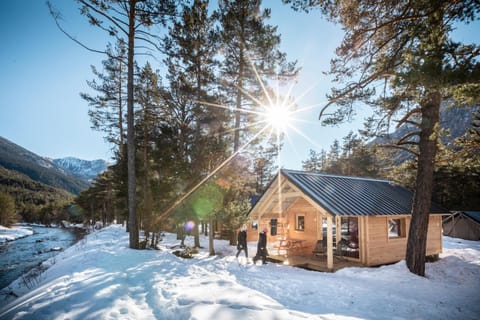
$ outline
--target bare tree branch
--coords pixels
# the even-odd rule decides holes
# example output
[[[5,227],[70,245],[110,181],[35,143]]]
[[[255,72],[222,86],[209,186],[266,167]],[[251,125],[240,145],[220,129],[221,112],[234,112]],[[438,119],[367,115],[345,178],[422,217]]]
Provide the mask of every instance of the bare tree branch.
[[[410,117],[415,114],[421,114],[421,109],[419,108],[414,108],[405,114],[398,122],[396,128],[398,128],[408,120],[409,118]]]

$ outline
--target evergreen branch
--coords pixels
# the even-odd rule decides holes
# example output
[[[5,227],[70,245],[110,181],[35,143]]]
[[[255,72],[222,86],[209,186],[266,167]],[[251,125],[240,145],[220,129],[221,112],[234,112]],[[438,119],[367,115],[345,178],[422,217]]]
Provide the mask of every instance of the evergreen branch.
[[[80,3],[84,5],[88,8],[94,11],[94,12],[110,21],[111,23],[119,29],[126,35],[128,36],[128,31],[126,30],[117,22],[115,17],[111,17],[104,12],[91,5],[84,0],[78,0],[79,2]],[[119,21],[127,26],[129,26],[127,24],[121,21]]]
[[[345,88],[342,90],[345,90],[334,97],[329,99],[330,101],[321,109],[318,120],[319,119],[320,120],[324,114],[324,113],[328,107],[346,97],[351,94],[356,90],[365,88],[367,86],[378,78],[383,74],[383,70],[382,72],[378,72],[373,74],[360,82],[355,83],[351,86],[349,88]]]
[[[59,12],[55,10],[55,9],[52,4],[48,1],[47,0],[47,5],[49,9],[50,14],[53,18],[55,22],[55,23],[61,32],[63,33],[70,39],[82,47],[91,52],[103,54],[107,54],[108,56],[108,52],[91,48],[86,45],[82,42],[77,39],[69,33],[63,28],[59,22],[61,18],[61,16]]]
[[[391,148],[403,150],[408,152],[414,155],[415,155],[418,159],[419,153],[412,150],[406,147],[401,146],[403,145],[397,145],[390,144],[386,145],[378,145],[378,147],[385,148]]]

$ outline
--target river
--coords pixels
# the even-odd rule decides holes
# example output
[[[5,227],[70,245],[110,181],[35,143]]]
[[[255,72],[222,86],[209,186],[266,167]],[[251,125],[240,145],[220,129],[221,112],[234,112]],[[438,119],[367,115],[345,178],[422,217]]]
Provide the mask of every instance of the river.
[[[52,228],[33,226],[34,234],[20,239],[4,243],[0,243],[0,290],[7,286],[12,282],[30,270],[49,258],[59,253],[58,248],[66,249],[77,241],[80,235],[72,229]]]

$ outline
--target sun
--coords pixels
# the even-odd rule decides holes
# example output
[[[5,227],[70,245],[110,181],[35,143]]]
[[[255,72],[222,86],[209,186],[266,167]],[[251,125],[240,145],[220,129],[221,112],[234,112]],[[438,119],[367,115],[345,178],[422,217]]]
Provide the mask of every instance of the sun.
[[[279,132],[284,132],[291,125],[292,117],[292,112],[287,106],[283,105],[278,105],[275,104],[271,105],[264,106],[265,110],[263,113],[264,118],[267,125]]]

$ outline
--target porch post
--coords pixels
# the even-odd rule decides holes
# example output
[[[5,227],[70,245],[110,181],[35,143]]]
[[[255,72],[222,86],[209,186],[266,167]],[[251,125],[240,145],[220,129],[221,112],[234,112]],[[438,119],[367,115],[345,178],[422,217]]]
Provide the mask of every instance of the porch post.
[[[328,269],[333,270],[333,245],[332,226],[332,217],[329,215],[327,215],[327,267]]]

